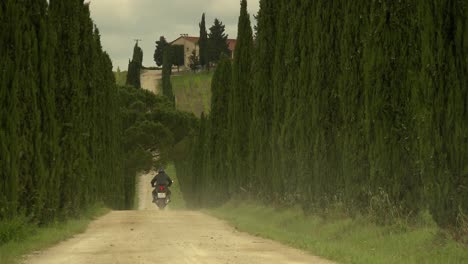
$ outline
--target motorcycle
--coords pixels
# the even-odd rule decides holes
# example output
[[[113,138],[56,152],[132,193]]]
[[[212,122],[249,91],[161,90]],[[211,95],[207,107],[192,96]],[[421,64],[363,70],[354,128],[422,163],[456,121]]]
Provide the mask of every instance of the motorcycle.
[[[155,203],[158,207],[159,209],[163,209],[166,207],[170,200],[169,194],[168,187],[164,185],[157,185],[155,190],[153,193],[153,203]]]

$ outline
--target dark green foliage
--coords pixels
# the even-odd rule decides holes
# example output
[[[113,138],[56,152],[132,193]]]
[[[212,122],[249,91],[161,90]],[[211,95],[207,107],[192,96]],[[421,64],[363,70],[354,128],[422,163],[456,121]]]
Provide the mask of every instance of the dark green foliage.
[[[418,11],[425,26],[421,27],[420,40],[422,44],[421,49],[420,67],[415,77],[416,87],[412,92],[412,108],[415,109],[416,135],[415,147],[418,151],[417,164],[418,174],[426,184],[428,197],[433,215],[438,223],[444,226],[452,227],[461,225],[463,221],[462,215],[467,215],[468,209],[468,119],[468,27],[468,4],[464,1],[434,1],[430,3],[419,1]]]
[[[232,83],[219,90],[222,67],[213,79],[212,113],[202,123],[199,133],[190,147],[194,148],[190,162],[180,162],[181,179],[185,178],[194,185],[192,196],[203,205],[210,205],[199,191],[214,190],[229,196],[220,196],[221,200],[237,195],[248,195],[280,205],[300,204],[307,212],[325,212],[331,206],[342,205],[351,216],[357,212],[370,213],[378,223],[389,224],[397,217],[408,219],[429,208],[435,220],[441,227],[461,230],[467,221],[468,203],[468,87],[468,7],[465,1],[335,1],[261,0],[258,17],[257,36],[254,48],[245,1],[241,2],[238,40],[232,72]],[[226,91],[229,101],[222,101],[219,91]],[[190,166],[196,166],[197,173],[189,176]],[[227,127],[221,126],[223,118],[229,122]]]
[[[129,61],[128,71],[126,84],[132,86],[136,88],[141,88],[140,76],[140,72],[143,66],[142,67],[143,57],[143,53],[142,49],[138,46],[137,42],[134,47],[133,57],[131,61]]]
[[[190,59],[190,63],[189,66],[191,70],[195,72],[197,70],[198,66],[202,65],[201,64],[199,58],[196,54],[196,51],[194,50],[191,55],[189,59]]]
[[[220,59],[222,55],[229,55],[230,51],[227,42],[228,36],[225,32],[225,25],[220,21],[216,18],[213,25],[209,30],[210,30],[208,42],[208,58],[210,62],[217,63]]]
[[[263,186],[262,184],[268,183],[270,173],[271,161],[271,149],[270,134],[272,126],[273,106],[272,71],[272,67],[264,67],[264,65],[273,65],[274,61],[276,32],[276,29],[278,6],[270,1],[261,0],[260,3],[260,9],[257,18],[257,33],[255,51],[256,55],[253,60],[253,68],[255,72],[252,88],[252,123],[250,129],[249,140],[248,166],[250,167],[252,176],[256,185]],[[268,188],[259,188],[259,192],[263,192],[265,196],[269,193]]]
[[[171,45],[172,51],[172,58],[171,60],[173,65],[178,67],[179,70],[179,67],[184,65],[185,61],[185,57],[184,46],[182,45],[173,45],[172,47]]]
[[[164,36],[161,36],[159,40],[160,41],[156,41],[156,47],[154,55],[154,60],[157,66],[161,67],[163,64],[163,56],[164,50],[169,44],[166,40]]]
[[[198,136],[191,142],[193,159],[189,165],[182,157],[177,160],[177,168],[181,175],[189,176],[181,182],[187,202],[189,206],[197,206],[201,202],[206,205],[218,205],[230,198],[225,191],[226,184],[223,180],[228,172],[227,162],[227,141],[229,133],[228,128],[228,117],[227,112],[231,87],[232,71],[231,62],[227,57],[223,57],[219,63],[214,74],[211,87],[212,94],[211,107],[211,113],[207,121],[204,112],[202,114]],[[212,162],[206,163],[207,158]],[[196,183],[192,181],[196,178]],[[191,188],[201,188],[201,190]],[[185,170],[189,168],[187,172]]]
[[[18,97],[20,86],[19,87],[21,61],[15,59],[15,54],[21,54],[21,45],[24,37],[21,33],[26,23],[23,19],[24,17],[24,12],[20,6],[12,0],[0,2],[0,23],[2,29],[0,32],[0,99],[1,106],[0,117],[0,183],[0,218],[3,219],[13,217],[17,212],[18,205],[19,157],[19,139],[17,132],[19,125]]]
[[[251,75],[251,69],[253,54],[253,41],[252,30],[250,22],[250,17],[247,11],[247,2],[244,0],[241,3],[241,8],[238,27],[238,31],[237,44],[232,67],[232,88],[229,96],[228,123],[230,134],[228,146],[228,152],[229,168],[228,175],[231,175],[230,180],[237,180],[230,182],[230,188],[232,192],[239,191],[239,187],[250,188],[252,183],[249,178],[249,172],[246,160],[248,154],[250,123],[251,123],[252,99],[252,86],[251,79],[246,77]]]
[[[52,1],[23,1],[7,0],[0,3],[0,99],[1,104],[0,119],[0,221],[25,215],[31,224],[45,224],[64,218],[78,215],[84,209],[99,202],[104,202],[112,208],[125,209],[125,190],[135,188],[125,184],[122,163],[120,118],[115,81],[112,71],[112,64],[107,54],[102,50],[99,33],[90,18],[89,6],[80,0]]]
[[[130,87],[118,87],[118,95],[120,108],[122,119],[122,126],[123,132],[122,139],[124,160],[123,165],[126,177],[126,185],[131,186],[135,186],[135,176],[138,172],[152,169],[168,162],[172,157],[172,150],[174,145],[178,143],[191,134],[195,126],[196,121],[194,116],[186,113],[178,112],[173,106],[170,100],[163,96],[159,97],[148,91],[140,89],[133,89]],[[127,197],[126,203],[127,207],[132,205],[135,188],[127,188],[125,197]]]
[[[152,167],[155,159],[163,163],[172,158],[172,147],[186,138],[195,129],[196,121],[193,115],[176,111],[172,101],[136,88],[116,88],[111,59],[102,49],[99,32],[90,18],[89,5],[80,0],[51,0],[49,5],[45,1],[25,1],[9,0],[0,2],[0,104],[0,244],[26,236],[33,227],[77,216],[89,207],[103,202],[113,209],[128,209],[133,207],[136,173]],[[142,54],[137,47],[133,60],[141,66]]]
[[[170,46],[167,46],[164,52],[162,75],[162,89],[163,95],[167,97],[173,104],[175,107],[175,97],[173,93],[171,80],[172,68],[173,53],[174,49]]]
[[[208,65],[209,61],[209,48],[208,35],[206,27],[205,16],[205,12],[204,14],[203,12],[201,21],[199,25],[200,29],[200,35],[198,43],[199,49],[199,56],[200,64],[202,67],[206,67]]]

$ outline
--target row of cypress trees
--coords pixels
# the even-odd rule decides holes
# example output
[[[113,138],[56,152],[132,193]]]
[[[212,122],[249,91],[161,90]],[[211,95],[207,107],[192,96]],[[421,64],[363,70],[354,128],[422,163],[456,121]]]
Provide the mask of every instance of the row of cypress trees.
[[[234,62],[223,61],[216,70],[212,85],[212,109],[209,117],[202,116],[199,132],[192,144],[192,159],[178,164],[180,181],[192,184],[192,188],[183,188],[188,201],[204,205],[218,204],[238,195],[244,195],[281,205],[300,204],[307,212],[320,212],[338,204],[350,213],[365,212],[375,214],[377,222],[384,224],[391,220],[390,216],[411,217],[428,208],[437,223],[444,228],[459,227],[466,220],[468,208],[468,6],[463,0],[348,1],[261,0],[255,42],[246,8],[246,1],[242,0],[237,43]]]
[[[122,163],[120,116],[111,60],[102,49],[99,32],[90,17],[89,5],[82,0],[32,0],[26,1],[6,0],[0,2],[0,179],[0,221],[10,219],[20,215],[27,215],[37,223],[46,223],[79,214],[86,207],[101,201],[114,208],[126,208],[125,189],[135,186],[125,186]]]

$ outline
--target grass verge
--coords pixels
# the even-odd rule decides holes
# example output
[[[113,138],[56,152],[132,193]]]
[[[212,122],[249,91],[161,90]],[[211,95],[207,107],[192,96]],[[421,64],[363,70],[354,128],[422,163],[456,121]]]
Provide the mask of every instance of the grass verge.
[[[214,216],[225,220],[238,229],[262,237],[279,241],[283,243],[306,251],[319,256],[342,263],[468,263],[468,251],[466,247],[452,240],[449,236],[445,235],[432,223],[428,222],[417,227],[409,227],[405,228],[392,226],[385,227],[377,226],[364,217],[333,219],[326,219],[316,216],[305,216],[300,209],[293,209],[279,210],[252,202],[248,203],[229,202],[222,207],[205,211]]]
[[[211,91],[211,83],[213,72],[202,72],[200,73],[188,73],[180,75],[175,75],[171,78],[173,89],[176,99],[177,109],[182,111],[191,112],[200,117],[202,112],[208,113],[210,111]]]
[[[44,249],[69,238],[76,234],[84,232],[90,222],[100,216],[105,214],[110,211],[101,205],[96,205],[85,211],[80,218],[68,220],[64,222],[51,224],[45,227],[32,227],[28,229],[29,234],[23,238],[18,240],[14,240],[0,245],[0,264],[13,264],[20,263],[21,257],[32,252]]]

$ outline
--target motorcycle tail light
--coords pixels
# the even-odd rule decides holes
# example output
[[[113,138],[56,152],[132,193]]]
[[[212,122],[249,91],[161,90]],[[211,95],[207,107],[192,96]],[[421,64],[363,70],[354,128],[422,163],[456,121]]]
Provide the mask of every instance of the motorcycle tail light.
[[[161,191],[162,191],[166,188],[164,186],[160,186],[159,189]]]

